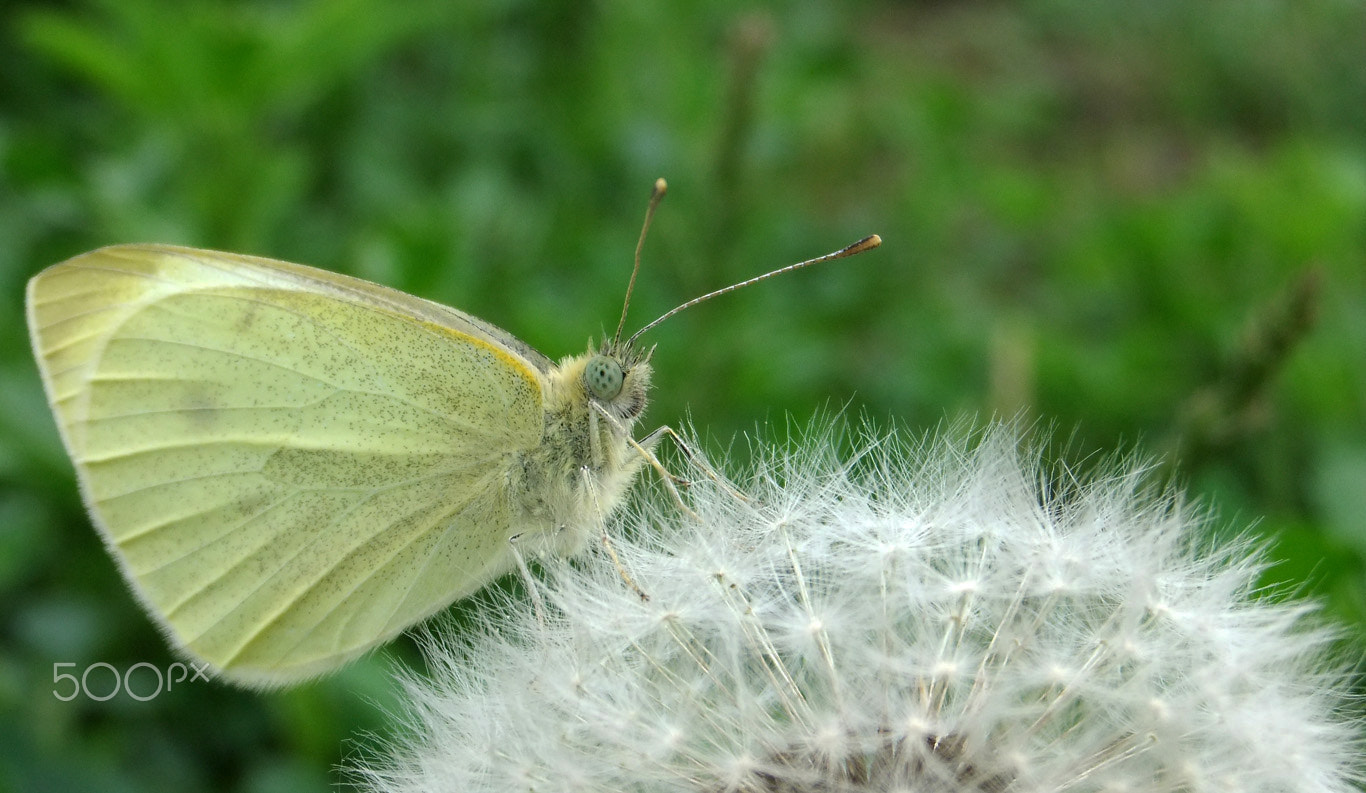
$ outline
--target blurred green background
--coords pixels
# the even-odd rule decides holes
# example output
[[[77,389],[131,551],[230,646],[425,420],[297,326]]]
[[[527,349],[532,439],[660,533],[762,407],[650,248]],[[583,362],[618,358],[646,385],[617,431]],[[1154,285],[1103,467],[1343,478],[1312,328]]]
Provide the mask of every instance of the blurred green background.
[[[174,659],[123,585],[83,513],[32,363],[21,312],[24,281],[44,266],[106,243],[156,240],[263,255],[338,269],[456,306],[505,327],[552,357],[578,352],[615,321],[651,182],[663,175],[671,187],[647,245],[630,327],[701,292],[880,232],[882,250],[717,300],[652,331],[658,389],[646,425],[694,420],[718,451],[736,434],[834,404],[923,430],[960,416],[1029,415],[1060,432],[1059,453],[1084,463],[1100,451],[1137,448],[1178,461],[1175,474],[1231,528],[1253,528],[1274,543],[1272,581],[1318,597],[1347,628],[1343,651],[1360,660],[1366,641],[1366,4],[1344,0],[745,3],[264,1],[97,0],[9,4],[0,20],[0,284],[10,320],[0,324],[0,786],[0,790],[319,790],[344,779],[337,767],[391,730],[392,664],[416,662],[407,639],[321,683],[269,695],[193,683],[148,701],[54,697],[53,663],[167,666]]]

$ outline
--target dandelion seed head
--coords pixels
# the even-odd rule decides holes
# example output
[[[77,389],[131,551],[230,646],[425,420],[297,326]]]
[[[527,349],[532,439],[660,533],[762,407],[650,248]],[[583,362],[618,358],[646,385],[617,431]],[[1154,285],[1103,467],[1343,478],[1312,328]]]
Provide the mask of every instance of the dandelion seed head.
[[[1203,540],[1206,517],[1146,486],[1142,465],[1119,466],[1088,482],[1047,475],[1012,427],[998,427],[969,442],[965,432],[913,444],[892,435],[868,435],[850,459],[839,459],[830,428],[783,449],[762,449],[754,472],[725,487],[700,470],[683,471],[696,521],[658,492],[639,497],[611,536],[623,568],[650,597],[643,601],[605,554],[574,561],[547,560],[534,584],[546,606],[544,617],[512,598],[462,634],[430,633],[431,678],[409,680],[410,732],[356,774],[375,791],[650,791],[766,793],[1120,791],[1348,791],[1358,776],[1359,722],[1347,714],[1343,671],[1325,660],[1331,638],[1307,603],[1254,598],[1263,561],[1248,542]]]

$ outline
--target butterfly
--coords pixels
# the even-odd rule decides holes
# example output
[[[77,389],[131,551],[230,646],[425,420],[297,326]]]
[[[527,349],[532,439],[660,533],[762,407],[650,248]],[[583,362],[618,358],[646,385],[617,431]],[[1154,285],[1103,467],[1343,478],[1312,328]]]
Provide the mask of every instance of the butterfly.
[[[272,259],[165,245],[119,245],[88,252],[40,272],[27,285],[27,317],[40,375],[92,520],[133,591],[174,647],[233,683],[262,688],[298,682],[333,670],[514,568],[522,554],[575,554],[591,544],[645,463],[664,471],[651,451],[668,426],[635,441],[632,431],[646,408],[652,377],[648,351],[635,343],[640,334],[688,305],[761,279],[753,279],[685,303],[624,341],[618,333],[582,354],[553,361],[507,332],[464,312],[352,277]],[[761,277],[867,250],[881,243],[875,235],[839,251]],[[658,180],[645,225],[666,188]]]

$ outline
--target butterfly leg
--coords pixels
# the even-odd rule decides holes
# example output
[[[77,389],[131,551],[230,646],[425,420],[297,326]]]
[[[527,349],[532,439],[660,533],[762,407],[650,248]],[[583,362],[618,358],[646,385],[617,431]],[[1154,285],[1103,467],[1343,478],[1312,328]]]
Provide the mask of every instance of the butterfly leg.
[[[657,428],[639,441],[639,445],[645,450],[652,454],[659,441],[667,435],[671,437],[689,460],[695,462],[692,452],[676,433],[667,424]],[[689,487],[693,484],[692,480],[681,477],[662,467],[662,464],[659,469],[660,475],[667,478],[677,485],[683,487]]]
[[[743,503],[750,503],[751,499],[731,486],[699,455],[691,447],[675,430],[667,425],[661,425],[646,436],[641,442],[644,447],[651,450],[664,436],[668,436],[689,462],[703,471],[707,477],[732,496]],[[692,485],[691,481],[664,472],[684,487]]]
[[[601,542],[616,568],[619,575],[622,579],[640,598],[644,602],[648,602],[650,597],[635,581],[626,570],[615,550],[610,538],[605,529],[605,524],[601,537]]]
[[[667,470],[650,447],[634,440],[629,435],[625,438],[630,444],[658,474],[666,488],[679,508],[696,520],[702,522],[701,517],[684,502],[675,482],[680,481],[686,485],[691,484],[686,480],[680,479]],[[645,439],[648,443],[655,433]],[[659,439],[655,438],[655,443]]]
[[[544,627],[546,623],[546,614],[541,596],[537,588],[536,583],[518,547],[522,534],[518,533],[508,538],[510,549],[518,570],[524,580],[530,594],[538,624]]]
[[[612,561],[621,579],[644,601],[649,601],[650,597],[635,581],[625,568],[618,555],[607,531],[606,521],[604,520],[599,523],[601,529],[600,540],[604,549]],[[587,487],[587,491],[597,504],[599,514],[604,514],[591,478],[586,467],[581,470]]]
[[[628,444],[656,471],[678,507],[691,517],[701,522],[701,517],[684,502],[674,482],[680,480],[665,468],[653,451],[653,447],[658,441],[659,431],[653,432],[645,438],[645,445],[631,438],[628,428],[622,426],[616,418],[595,403],[590,403],[595,411],[610,423],[621,431]]]

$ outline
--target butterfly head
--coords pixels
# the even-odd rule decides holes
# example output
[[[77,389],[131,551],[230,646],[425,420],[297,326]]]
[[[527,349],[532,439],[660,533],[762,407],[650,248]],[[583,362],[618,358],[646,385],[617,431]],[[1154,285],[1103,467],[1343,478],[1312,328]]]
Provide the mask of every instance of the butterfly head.
[[[641,349],[630,344],[608,339],[597,351],[590,351],[582,376],[583,385],[590,399],[623,422],[632,423],[643,413],[647,403],[652,371],[649,361],[653,348]]]

